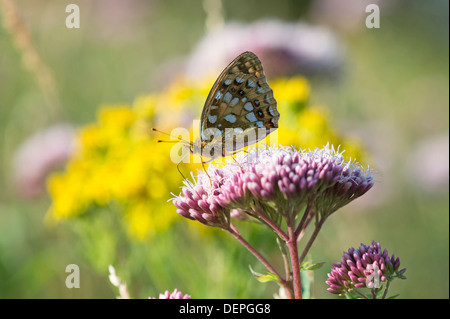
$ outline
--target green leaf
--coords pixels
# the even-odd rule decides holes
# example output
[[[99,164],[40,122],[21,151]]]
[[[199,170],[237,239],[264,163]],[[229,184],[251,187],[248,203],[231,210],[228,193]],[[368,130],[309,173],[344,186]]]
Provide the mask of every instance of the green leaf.
[[[300,271],[311,270],[311,271],[319,269],[326,263],[324,262],[323,262],[315,264],[311,264],[308,262],[303,262],[301,266],[300,267]]]
[[[249,266],[250,270],[254,276],[257,280],[263,283],[271,281],[275,281],[276,283],[280,284],[280,278],[276,275],[270,272],[269,272],[266,274],[262,274],[254,271],[250,265]]]

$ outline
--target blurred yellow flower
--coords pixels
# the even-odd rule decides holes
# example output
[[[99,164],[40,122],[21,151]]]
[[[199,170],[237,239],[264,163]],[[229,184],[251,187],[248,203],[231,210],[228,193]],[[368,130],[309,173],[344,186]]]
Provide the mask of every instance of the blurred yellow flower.
[[[156,206],[147,200],[144,200],[139,202],[130,204],[127,208],[125,218],[128,223],[128,230],[130,234],[139,239],[153,236],[160,232],[168,229],[173,221],[173,218],[167,218],[167,213]]]
[[[65,218],[72,217],[78,214],[84,206],[82,201],[74,195],[77,191],[76,187],[79,185],[80,181],[75,180],[76,176],[72,175],[71,177],[60,175],[56,175],[49,179],[48,186],[49,191],[53,196],[53,211],[57,212],[57,217],[61,218]]]
[[[213,80],[193,83],[180,79],[161,92],[137,97],[131,105],[104,105],[99,109],[96,122],[85,126],[77,133],[76,150],[63,172],[54,174],[48,179],[48,189],[53,201],[49,214],[55,220],[77,216],[86,212],[95,213],[95,207],[107,205],[113,201],[121,205],[130,235],[137,238],[147,238],[167,230],[177,217],[172,204],[167,202],[173,192],[178,192],[183,178],[169,156],[173,143],[157,143],[156,139],[162,137],[150,131],[153,126],[169,133],[172,128],[185,127],[193,134],[192,121],[199,118],[200,114]],[[345,148],[347,156],[356,157],[361,156],[361,147],[357,142],[345,140],[330,124],[329,116],[323,108],[309,106],[310,85],[304,77],[296,77],[275,80],[271,83],[281,116],[279,121],[278,142],[284,145],[294,145],[304,148],[321,147],[328,143]],[[199,164],[183,164],[183,171],[188,171],[201,166]]]
[[[175,168],[168,155],[170,150],[169,145],[158,145],[150,135],[147,128],[145,137],[141,134],[137,134],[135,125],[142,124],[138,115],[149,117],[154,106],[145,104],[154,103],[153,99],[140,98],[136,100],[138,108],[137,112],[132,106],[117,106],[103,107],[98,113],[98,119],[97,123],[89,125],[79,131],[77,141],[77,150],[66,167],[65,172],[52,175],[48,181],[48,188],[54,202],[49,212],[54,219],[73,217],[86,212],[89,207],[104,206],[113,201],[120,203],[125,208],[130,234],[141,238],[163,230],[176,217],[171,206],[167,201],[170,197],[170,192],[175,191],[181,181],[181,177],[175,169],[176,174],[164,174]],[[161,214],[165,217],[155,218]],[[164,219],[164,223],[159,222]]]
[[[293,103],[291,102],[304,103],[308,100],[310,93],[310,87],[309,83],[306,78],[299,76],[295,76],[297,77],[279,79],[270,84],[277,99],[278,103],[289,105]]]

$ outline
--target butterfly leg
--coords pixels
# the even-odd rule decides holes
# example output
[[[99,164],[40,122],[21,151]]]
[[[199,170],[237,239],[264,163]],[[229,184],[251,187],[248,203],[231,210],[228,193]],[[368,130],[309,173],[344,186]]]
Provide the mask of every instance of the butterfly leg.
[[[184,176],[179,168],[179,166],[183,160],[183,158],[177,165],[177,169],[179,173],[180,173],[184,180],[187,180],[185,176]]]
[[[184,180],[187,184],[188,185],[192,188],[193,188],[193,186],[192,182],[189,181],[184,175],[181,171],[179,167],[180,163],[181,164],[188,154],[182,158],[177,164],[177,169],[180,174],[183,178]]]
[[[206,174],[208,177],[210,181],[211,187],[212,188],[213,184],[212,186],[212,181],[210,176],[205,168],[204,164],[206,163],[204,162],[202,156],[200,156],[201,158],[201,162],[203,170]]]
[[[231,157],[236,164],[241,168],[242,172],[245,172],[244,168],[240,165],[240,163],[236,160],[234,156],[237,152],[237,151],[233,153],[232,152]]]

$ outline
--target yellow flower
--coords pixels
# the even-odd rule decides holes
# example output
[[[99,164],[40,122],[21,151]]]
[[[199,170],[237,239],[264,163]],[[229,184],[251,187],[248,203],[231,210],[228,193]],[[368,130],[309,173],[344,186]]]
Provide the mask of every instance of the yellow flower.
[[[156,110],[157,97],[154,95],[143,95],[145,96],[140,96],[135,99],[133,103],[132,109],[136,115],[137,119],[142,119],[151,120],[154,118]]]
[[[309,97],[310,93],[310,89],[309,82],[304,77],[297,76],[287,79],[278,79],[274,81],[271,84],[272,89],[276,98],[279,103],[287,103],[307,101]]]
[[[102,130],[101,130],[95,125],[88,125],[78,133],[77,143],[77,147],[78,147],[82,155],[86,156],[90,156],[97,153],[101,150],[106,148],[109,143],[107,137]]]
[[[128,222],[128,229],[129,233],[136,237],[140,239],[144,238],[148,235],[148,231],[152,228],[152,217],[151,219],[152,207],[147,202],[143,202],[131,205],[130,205],[127,211],[126,218]]]
[[[53,198],[52,206],[50,210],[54,215],[58,217],[57,219],[64,218],[72,217],[78,214],[83,208],[83,203],[77,196],[73,196],[77,193],[80,181],[76,181],[76,176],[66,176],[54,174],[50,178],[48,184],[48,188],[49,192]]]
[[[173,211],[172,207],[168,205],[160,206],[162,205],[155,205],[155,203],[147,200],[143,200],[135,203],[131,203],[127,208],[125,218],[128,223],[128,231],[131,237],[134,237],[138,239],[142,239],[154,236],[158,233],[166,230],[177,216]]]
[[[105,128],[127,129],[131,127],[134,122],[136,118],[136,114],[132,111],[128,105],[117,105],[112,107],[110,106],[103,106],[99,111],[97,117],[98,117],[99,125]]]

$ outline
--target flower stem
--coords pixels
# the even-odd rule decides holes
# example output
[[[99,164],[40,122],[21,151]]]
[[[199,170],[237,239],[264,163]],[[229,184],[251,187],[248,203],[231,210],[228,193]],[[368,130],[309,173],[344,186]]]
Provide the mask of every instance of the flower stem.
[[[313,200],[311,201],[309,201],[307,206],[304,212],[301,220],[299,223],[295,232],[296,236],[297,239],[301,233],[306,229],[306,227],[308,224],[309,223],[308,218],[310,214],[311,209]]]
[[[284,264],[285,270],[286,281],[290,281],[291,280],[290,277],[291,276],[289,264],[289,260],[287,255],[286,246],[286,242],[282,241],[278,236],[276,240],[281,252],[282,258]]]
[[[371,290],[372,298],[373,299],[378,299],[376,298],[378,290],[379,289],[373,289]]]
[[[268,270],[274,274],[279,278],[281,282],[285,282],[284,278],[282,278],[278,272],[261,254],[249,243],[243,238],[233,224],[230,223],[230,228],[226,230],[234,237],[262,263]]]
[[[326,219],[326,217],[324,217],[317,223],[313,233],[310,238],[300,257],[299,261],[300,265],[304,260],[311,247],[317,236],[323,224]]]
[[[300,266],[298,254],[297,237],[294,229],[294,225],[289,225],[288,227],[289,239],[287,243],[291,260],[292,269],[293,277],[293,281],[294,295],[295,299],[302,299],[302,289],[301,285]]]
[[[288,235],[275,223],[269,218],[267,216],[261,208],[262,207],[256,207],[255,212],[257,217],[261,219],[263,221],[275,231],[281,237],[286,241],[288,241]]]
[[[388,280],[386,286],[386,287],[383,293],[382,298],[383,299],[385,299],[387,295],[388,290],[391,282],[392,281]]]
[[[369,298],[360,292],[356,289],[353,289],[353,291],[364,299],[369,299]]]

